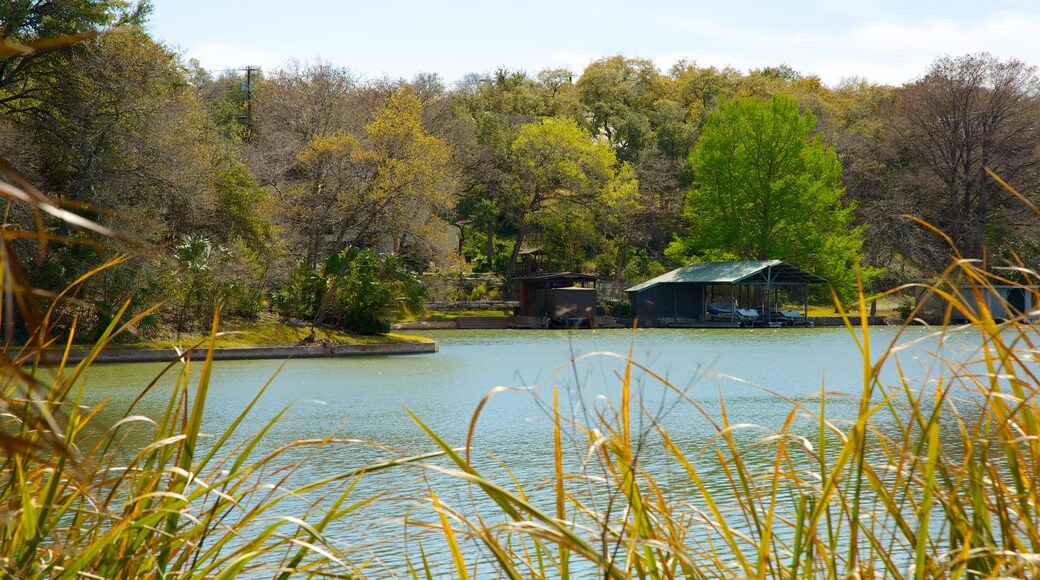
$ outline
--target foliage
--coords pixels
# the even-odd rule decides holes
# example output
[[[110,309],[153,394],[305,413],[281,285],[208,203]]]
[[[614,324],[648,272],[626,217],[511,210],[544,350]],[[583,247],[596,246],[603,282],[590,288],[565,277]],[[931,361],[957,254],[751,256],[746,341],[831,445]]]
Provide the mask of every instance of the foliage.
[[[621,318],[626,318],[631,316],[631,301],[626,298],[600,298],[598,306],[602,310],[605,315]]]
[[[228,247],[213,244],[203,235],[184,236],[174,248],[174,266],[163,286],[168,292],[167,297],[176,312],[172,316],[177,331],[194,330],[194,323],[222,305],[229,314],[251,317],[260,313],[263,303],[259,258],[242,239]]]
[[[62,58],[62,50],[81,40],[94,37],[112,27],[142,25],[151,10],[151,2],[143,1],[135,3],[124,0],[47,0],[31,2],[8,0],[0,4],[3,25],[0,29],[0,107],[8,107],[15,101],[28,98],[36,98],[40,90],[32,81],[38,69]]]
[[[608,146],[590,139],[588,134],[571,120],[548,118],[540,122],[524,125],[511,145],[512,163],[511,207],[510,218],[518,230],[508,266],[510,274],[527,234],[540,219],[553,223],[569,219],[576,209],[589,207],[597,203],[604,190],[616,177],[616,157]]]
[[[628,59],[621,56],[615,56],[595,61],[587,66],[576,85],[582,102],[590,113],[590,124],[595,134],[604,136],[614,147],[620,159],[630,160],[653,139],[649,116],[652,106],[658,99],[663,89],[661,76],[652,61],[644,59]]]
[[[582,272],[590,271],[589,257],[604,251],[607,241],[602,229],[598,226],[596,218],[596,208],[567,202],[563,202],[553,206],[552,211],[542,211],[532,217],[531,221],[539,233],[541,242],[539,247],[552,257],[554,265],[565,271]]]
[[[634,282],[641,282],[658,276],[667,272],[668,270],[661,262],[651,256],[644,250],[639,250],[634,253],[626,263],[623,279]]]
[[[775,95],[770,101],[751,98],[730,101],[708,119],[701,137],[690,159],[695,175],[695,184],[688,197],[685,217],[690,225],[691,235],[684,244],[698,252],[711,249],[728,251],[743,259],[782,259],[825,277],[844,299],[855,289],[854,267],[859,264],[859,252],[862,245],[862,227],[852,227],[854,205],[842,202],[841,167],[834,150],[823,143],[820,135],[814,133],[815,118],[811,111],[800,113],[794,100]],[[863,272],[869,279],[874,272]]]
[[[908,320],[916,305],[916,303],[914,299],[910,297],[903,297],[898,303],[896,310],[902,320]]]
[[[463,250],[463,256],[471,266],[474,272],[488,273],[505,271],[506,264],[509,259],[512,248],[512,244],[507,240],[492,238],[491,263],[488,262],[487,253],[488,239],[486,233],[479,231],[472,231],[467,237]]]
[[[313,326],[325,323],[360,334],[382,334],[389,331],[391,315],[398,311],[420,311],[426,291],[424,286],[398,255],[381,256],[373,251],[350,248],[327,259],[320,269],[312,270],[301,264],[287,285],[273,297],[273,308],[279,314],[311,320]]]
[[[275,234],[272,216],[273,205],[267,191],[260,187],[246,165],[233,157],[229,156],[223,160],[222,166],[215,177],[216,203],[219,208],[221,219],[214,229],[222,240],[241,240],[258,251],[271,250],[275,244]]]
[[[273,162],[282,170],[271,177],[279,186],[280,217],[295,235],[291,247],[312,266],[352,245],[387,248],[420,264],[440,256],[447,245],[445,218],[452,204],[453,175],[450,171],[451,148],[444,140],[427,133],[423,120],[423,104],[409,86],[395,88],[371,113],[371,119],[359,128],[344,112],[356,97],[345,73],[324,67],[286,73],[268,80],[260,113],[267,137],[258,141],[257,147],[270,147],[275,141],[286,141],[279,149],[283,156]],[[316,101],[313,118],[300,120],[298,111],[281,111],[287,103]],[[301,122],[311,124],[300,129]]]
[[[116,227],[127,237],[153,248],[95,276],[80,291],[80,298],[109,312],[129,299],[134,309],[174,296],[180,313],[157,319],[175,322],[179,328],[204,325],[212,310],[212,301],[185,296],[184,272],[176,273],[164,260],[178,251],[174,248],[187,237],[210,239],[215,247],[246,249],[235,240],[242,237],[250,250],[237,252],[234,260],[223,259],[217,271],[227,284],[242,286],[243,292],[217,292],[237,313],[255,313],[261,304],[258,268],[268,267],[261,261],[274,255],[274,229],[266,203],[268,193],[260,188],[233,148],[217,136],[174,53],[153,40],[140,29],[119,29],[64,49],[32,65],[32,92],[8,94],[5,120],[22,129],[27,138],[22,142],[0,143],[0,152],[15,147],[23,152],[17,163],[66,205],[103,224]],[[35,256],[28,242],[15,243],[31,279],[42,289],[56,293],[119,252],[128,252],[133,245],[102,245],[83,232],[70,228],[67,222],[47,215],[41,221],[56,238]],[[125,9],[126,3],[64,3],[67,10],[80,10],[89,5],[106,10]],[[16,206],[11,220],[25,230],[37,224]],[[81,338],[103,330],[108,313],[95,325],[81,326]],[[208,294],[200,285],[197,296]]]

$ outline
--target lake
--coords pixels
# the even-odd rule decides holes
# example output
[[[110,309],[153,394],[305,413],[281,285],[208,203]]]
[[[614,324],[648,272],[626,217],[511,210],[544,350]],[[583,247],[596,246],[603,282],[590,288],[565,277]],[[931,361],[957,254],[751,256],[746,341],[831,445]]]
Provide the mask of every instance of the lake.
[[[556,385],[563,395],[565,414],[579,420],[618,401],[623,361],[600,353],[628,353],[671,385],[636,370],[633,383],[647,412],[632,420],[646,428],[650,418],[665,424],[676,441],[697,450],[714,435],[722,397],[731,423],[753,424],[742,437],[749,443],[779,425],[795,400],[813,399],[823,388],[837,394],[828,401],[828,417],[838,420],[855,416],[862,387],[863,362],[852,334],[841,328],[787,328],[779,329],[678,329],[563,331],[426,331],[418,333],[440,341],[440,353],[413,356],[293,360],[280,367],[279,361],[229,361],[216,363],[204,431],[216,432],[227,426],[262,386],[274,376],[272,384],[241,429],[243,436],[256,431],[283,408],[291,407],[279,424],[263,438],[264,452],[301,439],[321,438],[336,432],[340,437],[377,442],[410,454],[432,451],[435,446],[405,412],[405,406],[453,446],[462,446],[474,409],[489,390],[501,386],[518,388],[495,395],[482,412],[476,429],[474,455],[481,470],[496,471],[500,459],[526,487],[535,487],[552,472],[551,424],[546,406]],[[110,400],[103,419],[113,423],[163,366],[156,364],[96,365],[89,373],[86,403]],[[287,457],[307,460],[299,476],[308,480],[333,475],[395,454],[355,444],[309,456],[302,450]],[[911,327],[901,338],[900,360],[908,377],[917,380],[936,375],[932,354],[941,346],[928,329]],[[366,530],[345,526],[343,543],[359,544],[396,537],[401,506],[392,502],[365,511]],[[410,487],[417,479],[396,474],[374,476],[359,487],[359,494],[399,489],[402,494],[423,492]],[[173,385],[171,376],[142,401],[134,413],[158,417]],[[877,357],[895,336],[898,328],[884,327],[870,329]],[[978,344],[976,336],[968,334],[941,347],[947,357]],[[396,551],[391,544],[368,549],[392,566]],[[445,501],[466,502],[466,492],[460,488],[446,492]],[[898,377],[893,364],[882,375],[886,382],[895,383]],[[678,399],[677,389],[694,401],[706,415]]]

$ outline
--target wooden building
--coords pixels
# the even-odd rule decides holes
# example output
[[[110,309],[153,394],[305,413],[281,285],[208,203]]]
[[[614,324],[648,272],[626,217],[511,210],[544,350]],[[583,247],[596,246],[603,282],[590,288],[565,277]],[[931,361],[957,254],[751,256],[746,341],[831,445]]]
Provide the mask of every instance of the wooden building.
[[[520,327],[543,328],[591,326],[595,324],[594,320],[597,306],[597,293],[594,282],[598,279],[595,275],[566,272],[537,272],[519,278],[519,305],[516,320]]]
[[[808,323],[807,285],[827,283],[825,279],[778,260],[692,263],[625,290],[632,304],[632,312],[641,327],[666,326],[699,327],[804,325]],[[782,309],[779,303],[780,289],[787,291],[788,300],[793,292],[802,298],[803,308],[801,312]]]
[[[521,251],[514,278],[519,283],[519,304],[515,318],[516,326],[523,328],[571,328],[596,326],[597,298],[596,282],[599,278],[595,275],[560,271],[546,256],[546,252],[540,249]]]

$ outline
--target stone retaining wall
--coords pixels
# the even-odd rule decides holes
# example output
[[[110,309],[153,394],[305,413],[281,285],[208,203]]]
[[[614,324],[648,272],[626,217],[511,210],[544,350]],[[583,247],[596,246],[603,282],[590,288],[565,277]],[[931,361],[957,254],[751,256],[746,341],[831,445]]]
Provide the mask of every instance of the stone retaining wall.
[[[360,356],[376,356],[437,353],[438,345],[435,341],[425,342],[392,343],[380,344],[285,346],[227,348],[218,348],[213,351],[213,360],[244,360],[306,358],[322,358]],[[175,349],[123,349],[121,350],[104,350],[98,356],[95,362],[102,363],[156,362],[171,362],[179,357]],[[72,351],[67,361],[73,364],[80,362],[87,355],[87,351]],[[45,362],[55,363],[60,360],[61,354],[57,352],[50,352],[45,355]],[[206,352],[201,348],[191,357],[197,360],[204,358]]]
[[[518,301],[498,300],[500,301],[456,301],[430,302],[425,305],[428,310],[438,311],[479,310],[498,310],[511,312],[520,305]]]

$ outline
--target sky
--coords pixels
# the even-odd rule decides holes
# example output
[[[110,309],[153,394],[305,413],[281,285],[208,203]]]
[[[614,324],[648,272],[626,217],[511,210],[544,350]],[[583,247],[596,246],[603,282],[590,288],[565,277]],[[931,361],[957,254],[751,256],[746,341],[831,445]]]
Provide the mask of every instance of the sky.
[[[578,74],[592,61],[615,55],[652,59],[663,72],[680,58],[694,61],[700,66],[733,67],[742,71],[785,64],[802,73],[818,76],[831,87],[852,76],[896,86],[923,75],[935,58],[986,51],[1002,59],[1015,58],[1040,67],[1040,0],[686,0],[294,0],[152,0],[154,9],[147,29],[153,36],[214,72],[257,65],[270,72],[293,61],[305,63],[321,60],[347,69],[362,79],[410,79],[419,73],[437,73],[449,84],[471,73],[486,73],[502,68],[533,73],[550,68],[567,68]]]

